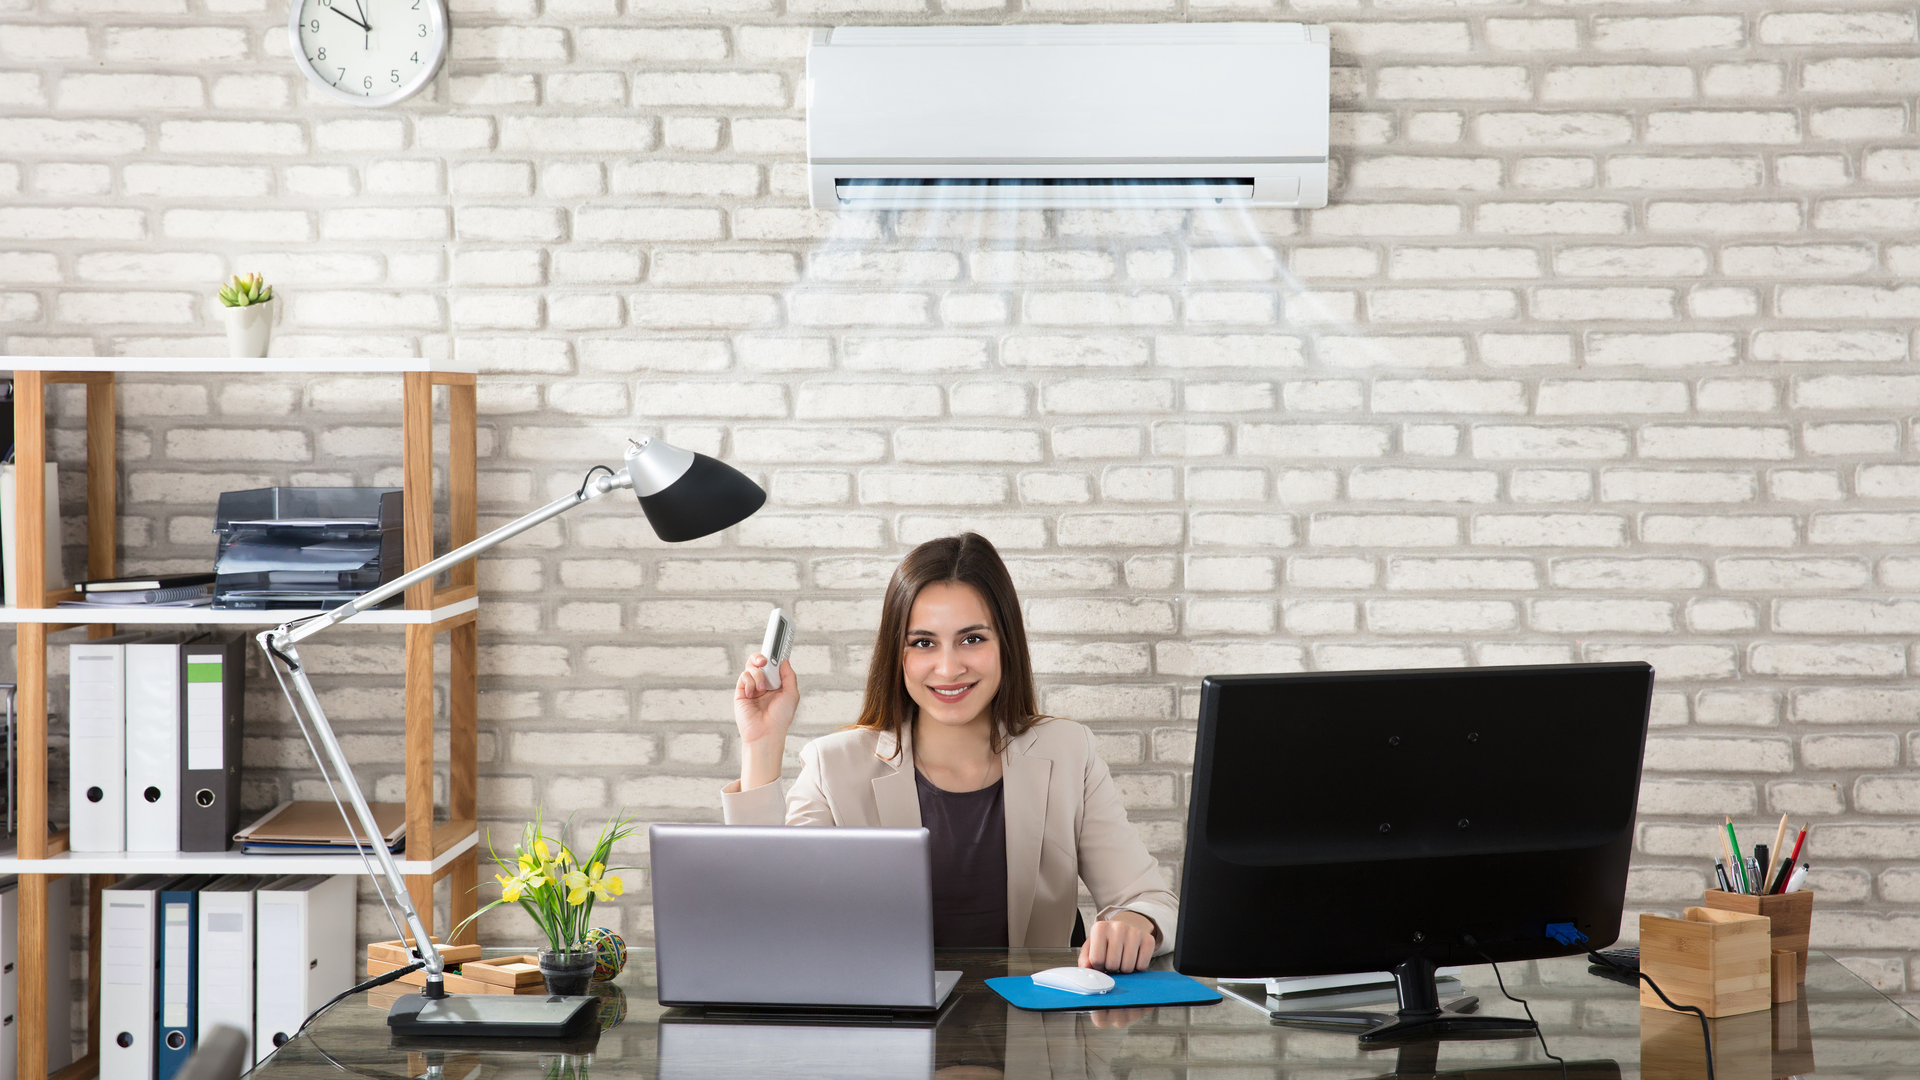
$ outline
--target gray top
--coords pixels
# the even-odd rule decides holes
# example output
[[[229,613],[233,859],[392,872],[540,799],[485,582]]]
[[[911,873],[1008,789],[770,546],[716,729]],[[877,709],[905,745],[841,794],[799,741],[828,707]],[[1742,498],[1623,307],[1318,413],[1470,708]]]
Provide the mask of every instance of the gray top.
[[[1005,948],[1008,943],[1008,882],[1003,780],[973,792],[950,792],[937,788],[915,769],[915,778],[922,823],[928,830],[935,948]]]

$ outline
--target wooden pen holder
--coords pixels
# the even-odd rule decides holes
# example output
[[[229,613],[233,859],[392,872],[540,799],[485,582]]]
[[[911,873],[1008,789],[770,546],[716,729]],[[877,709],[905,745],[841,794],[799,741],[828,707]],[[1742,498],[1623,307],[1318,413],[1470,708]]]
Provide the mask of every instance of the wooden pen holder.
[[[1758,896],[1710,889],[1704,895],[1703,902],[1705,907],[1763,916],[1770,918],[1772,929],[1772,950],[1794,952],[1796,956],[1795,982],[1805,982],[1808,957],[1810,923],[1814,894],[1809,889],[1791,893]]]
[[[1645,913],[1640,916],[1640,967],[1677,1005],[1698,1007],[1711,1018],[1768,1010],[1772,1005],[1772,958],[1770,921],[1767,917],[1705,907],[1688,907],[1680,920]],[[1643,983],[1639,992],[1642,1007],[1666,1008],[1659,996]]]

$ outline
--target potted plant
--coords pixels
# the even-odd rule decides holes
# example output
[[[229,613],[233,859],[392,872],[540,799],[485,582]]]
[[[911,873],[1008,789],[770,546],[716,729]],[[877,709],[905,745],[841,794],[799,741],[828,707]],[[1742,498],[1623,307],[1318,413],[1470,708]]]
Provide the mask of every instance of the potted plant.
[[[595,951],[587,942],[593,903],[623,894],[623,880],[609,871],[632,867],[609,865],[613,846],[635,830],[623,812],[605,825],[586,859],[578,858],[563,840],[567,827],[562,825],[557,836],[547,836],[541,815],[523,826],[521,842],[515,845],[510,859],[490,847],[491,857],[502,872],[495,875],[502,896],[477,910],[453,932],[455,937],[483,913],[503,904],[517,904],[530,915],[547,940],[537,957],[549,994],[576,995],[585,993],[595,967]]]
[[[234,358],[261,358],[267,355],[273,311],[273,288],[263,283],[261,276],[256,273],[243,276],[237,275],[219,290],[219,299],[223,305],[230,356]]]

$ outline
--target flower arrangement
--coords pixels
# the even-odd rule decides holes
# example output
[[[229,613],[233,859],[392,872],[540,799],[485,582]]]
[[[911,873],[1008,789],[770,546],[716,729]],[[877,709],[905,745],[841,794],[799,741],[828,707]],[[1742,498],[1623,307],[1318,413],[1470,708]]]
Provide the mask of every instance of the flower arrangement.
[[[219,289],[219,298],[223,305],[232,308],[242,308],[269,303],[273,298],[273,288],[264,283],[261,274],[255,273],[243,276],[237,275]]]
[[[547,836],[541,815],[523,826],[521,842],[515,845],[511,859],[490,848],[491,857],[502,872],[494,874],[502,896],[480,908],[454,932],[455,936],[483,913],[503,904],[518,904],[535,921],[553,952],[570,953],[586,949],[593,903],[623,894],[623,880],[610,871],[633,868],[609,865],[613,846],[636,830],[624,812],[603,827],[587,858],[581,860],[563,840],[572,820],[558,828],[559,836]]]

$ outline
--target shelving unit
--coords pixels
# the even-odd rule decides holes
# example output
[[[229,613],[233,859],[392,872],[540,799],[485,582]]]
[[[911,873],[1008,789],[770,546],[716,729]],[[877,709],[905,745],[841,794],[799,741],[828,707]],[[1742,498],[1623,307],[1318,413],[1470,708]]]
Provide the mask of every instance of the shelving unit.
[[[426,360],[119,358],[19,357],[0,359],[14,370],[18,607],[0,609],[0,624],[15,624],[18,641],[18,846],[11,857],[0,857],[0,872],[20,874],[18,974],[21,986],[43,986],[48,959],[47,884],[60,876],[87,875],[89,899],[88,1051],[51,1080],[81,1080],[98,1072],[101,891],[118,876],[145,873],[365,873],[358,855],[290,856],[225,853],[73,853],[48,824],[47,653],[49,634],[84,627],[89,638],[109,636],[121,625],[276,625],[304,613],[185,609],[126,611],[56,607],[75,591],[47,588],[43,546],[47,387],[65,383],[85,386],[88,530],[87,578],[116,576],[117,486],[115,379],[119,373],[196,373],[237,378],[256,374],[356,374],[394,376],[402,381],[402,470],[405,568],[411,570],[433,559],[433,390],[448,387],[447,497],[452,547],[478,537],[475,370],[471,365]],[[404,609],[370,612],[355,623],[403,626],[406,842],[401,864],[415,905],[431,932],[435,882],[450,879],[452,920],[457,924],[475,909],[477,876],[477,576],[473,561],[451,570],[447,586],[423,583],[406,590]],[[434,644],[440,634],[449,635],[448,821],[434,821]],[[45,1049],[46,1002],[41,994],[20,994],[16,1016],[17,1077],[47,1077]]]

